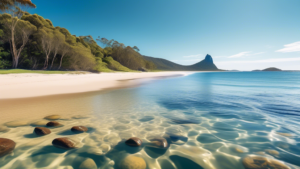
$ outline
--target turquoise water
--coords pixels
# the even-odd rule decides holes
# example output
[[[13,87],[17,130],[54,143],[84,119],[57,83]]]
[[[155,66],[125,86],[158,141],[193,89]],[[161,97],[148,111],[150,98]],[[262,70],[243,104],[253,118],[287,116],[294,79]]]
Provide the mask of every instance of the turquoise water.
[[[127,168],[123,161],[126,156],[131,155],[142,158],[146,164],[147,168],[168,169],[176,168],[181,169],[185,168],[238,169],[244,169],[243,158],[250,156],[257,156],[275,160],[289,168],[299,168],[300,163],[300,72],[210,72],[206,73],[197,73],[186,76],[156,80],[144,80],[145,84],[138,87],[118,90],[102,94],[95,93],[81,99],[90,101],[91,112],[87,117],[79,118],[73,117],[57,120],[65,124],[64,128],[55,128],[52,135],[35,138],[24,138],[22,134],[32,131],[32,126],[17,127],[1,134],[0,137],[7,137],[14,133],[15,142],[21,142],[12,156],[0,158],[0,167],[7,168],[20,168],[27,166],[34,168],[72,168],[77,169],[87,159],[92,159],[98,168]],[[51,140],[59,136],[66,136],[78,141],[78,148],[66,151],[51,146]],[[166,149],[162,149],[150,147],[151,138],[162,137],[167,138],[169,145]],[[70,127],[78,124],[90,127],[89,133],[74,134],[67,131]],[[123,142],[130,137],[138,137],[143,140],[142,146],[137,148],[129,147]],[[30,139],[39,139],[34,147],[22,146],[29,143]],[[174,140],[167,136],[177,136]],[[15,131],[23,129],[22,133]],[[59,114],[59,110],[53,114]]]

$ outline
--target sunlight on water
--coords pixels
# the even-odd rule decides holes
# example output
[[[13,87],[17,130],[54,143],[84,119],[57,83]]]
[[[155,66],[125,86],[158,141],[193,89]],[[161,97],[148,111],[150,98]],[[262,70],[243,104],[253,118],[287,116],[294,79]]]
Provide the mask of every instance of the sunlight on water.
[[[220,169],[269,168],[299,168],[300,164],[300,129],[299,125],[300,95],[300,73],[286,72],[259,73],[253,72],[249,73],[199,73],[188,76],[159,80],[139,87],[119,90],[103,93],[83,94],[64,98],[35,100],[31,102],[20,99],[17,106],[6,106],[1,110],[1,114],[10,113],[28,113],[40,115],[26,119],[21,119],[17,122],[4,123],[0,130],[0,138],[8,138],[16,142],[16,148],[12,153],[0,158],[0,168],[16,169],[29,168],[46,168],[71,169],[96,168],[115,169],[130,168],[184,169],[191,168]],[[63,125],[54,128],[48,127],[52,132],[44,136],[38,136],[32,133],[38,122],[41,127],[50,121],[42,118],[51,114],[57,114],[61,116],[57,121]],[[66,150],[54,147],[51,142],[57,137],[69,137],[76,145],[74,149]],[[140,147],[130,147],[124,142],[131,137],[139,137],[143,142]],[[75,133],[70,130],[74,126],[84,126],[88,128],[88,132],[80,133]],[[156,145],[154,139],[166,138],[167,146],[163,148]],[[258,166],[250,161],[255,161]]]

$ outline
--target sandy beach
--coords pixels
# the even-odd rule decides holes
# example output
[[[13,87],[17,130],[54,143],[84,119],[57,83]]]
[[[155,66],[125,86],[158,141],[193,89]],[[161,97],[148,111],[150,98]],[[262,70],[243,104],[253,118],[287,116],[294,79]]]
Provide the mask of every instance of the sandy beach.
[[[9,99],[22,98],[42,96],[50,95],[65,94],[86,92],[104,90],[102,89],[120,88],[125,87],[129,85],[136,85],[140,82],[137,81],[129,83],[123,83],[127,80],[149,78],[156,78],[172,76],[182,76],[187,75],[192,73],[190,72],[159,72],[127,73],[107,73],[93,74],[95,73],[87,74],[14,74],[0,75],[0,99]]]
[[[1,109],[0,112],[4,114],[0,120],[0,124],[5,122],[25,119],[28,121],[42,118],[47,115],[55,114],[59,106],[60,110],[59,114],[64,116],[77,115],[82,115],[82,111],[78,110],[85,110],[85,114],[89,114],[91,111],[89,106],[91,101],[85,98],[88,94],[95,92],[104,92],[120,88],[132,87],[147,82],[152,79],[161,78],[165,78],[175,76],[183,76],[193,73],[191,72],[163,72],[123,73],[103,73],[97,74],[93,73],[85,74],[12,74],[0,75],[0,105]]]

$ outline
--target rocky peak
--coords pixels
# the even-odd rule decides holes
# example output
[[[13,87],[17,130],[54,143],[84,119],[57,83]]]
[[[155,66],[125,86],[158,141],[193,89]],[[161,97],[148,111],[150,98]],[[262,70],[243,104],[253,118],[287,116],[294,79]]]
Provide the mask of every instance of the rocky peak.
[[[212,63],[213,63],[213,59],[212,59],[211,55],[207,54],[204,60],[207,62]]]

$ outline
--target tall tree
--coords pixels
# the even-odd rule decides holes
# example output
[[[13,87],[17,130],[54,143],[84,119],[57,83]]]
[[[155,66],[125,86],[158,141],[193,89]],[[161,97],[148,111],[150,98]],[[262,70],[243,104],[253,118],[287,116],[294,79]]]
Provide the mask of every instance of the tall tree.
[[[48,68],[49,58],[50,55],[53,48],[53,37],[52,32],[48,32],[44,30],[40,30],[40,32],[39,32],[41,35],[41,40],[40,38],[42,48],[45,54],[45,60],[43,69],[47,69]]]
[[[21,6],[19,5],[31,7],[35,8],[37,6],[30,1],[32,0],[1,0],[0,3],[0,11],[6,11],[12,9],[16,6]]]
[[[55,59],[58,53],[60,48],[61,48],[61,46],[65,40],[64,35],[60,32],[57,30],[55,30],[54,32],[54,36],[52,39],[53,46],[52,44],[53,56],[52,62],[50,68],[51,69],[52,69]]]
[[[12,12],[12,16],[6,13],[0,16],[1,23],[5,25],[5,32],[6,40],[9,42],[12,56],[13,60],[13,64],[12,67],[17,69],[19,60],[22,51],[27,43],[29,39],[29,37],[35,30],[36,32],[36,27],[29,22],[18,19],[22,16],[23,12],[18,8],[17,8]]]
[[[72,51],[72,48],[66,43],[65,43],[61,45],[60,50],[61,57],[60,62],[58,69],[61,69],[62,63],[64,56]]]

